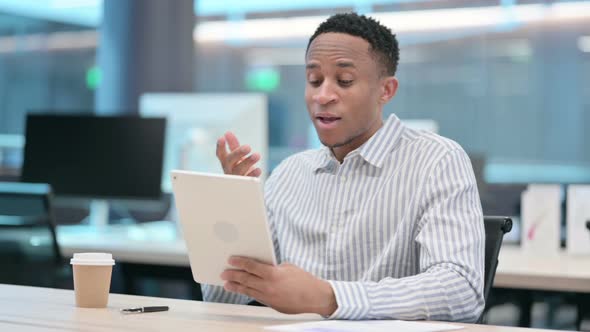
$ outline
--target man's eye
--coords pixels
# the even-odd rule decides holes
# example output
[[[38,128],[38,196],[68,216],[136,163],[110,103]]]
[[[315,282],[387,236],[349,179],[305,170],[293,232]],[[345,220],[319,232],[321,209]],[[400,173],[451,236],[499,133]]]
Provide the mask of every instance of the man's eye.
[[[353,81],[354,80],[339,80],[339,84],[343,86],[348,86],[352,85]]]
[[[308,80],[308,83],[313,86],[316,87],[320,85],[321,83],[321,81],[319,80]]]

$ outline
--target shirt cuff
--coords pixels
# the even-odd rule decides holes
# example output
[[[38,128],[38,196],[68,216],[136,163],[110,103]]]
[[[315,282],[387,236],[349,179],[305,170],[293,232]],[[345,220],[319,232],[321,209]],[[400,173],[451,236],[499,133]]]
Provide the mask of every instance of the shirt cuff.
[[[332,281],[328,280],[329,283],[333,289],[338,307],[334,313],[326,318],[331,319],[347,319],[351,320],[358,319],[367,319],[367,316],[370,310],[370,304],[366,289],[361,282]]]

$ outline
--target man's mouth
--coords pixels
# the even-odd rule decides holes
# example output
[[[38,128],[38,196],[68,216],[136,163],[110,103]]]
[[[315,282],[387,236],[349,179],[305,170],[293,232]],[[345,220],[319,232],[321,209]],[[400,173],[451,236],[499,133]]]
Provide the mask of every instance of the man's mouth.
[[[341,119],[342,118],[336,117],[332,117],[318,116],[317,118],[321,123],[325,124],[329,124]]]

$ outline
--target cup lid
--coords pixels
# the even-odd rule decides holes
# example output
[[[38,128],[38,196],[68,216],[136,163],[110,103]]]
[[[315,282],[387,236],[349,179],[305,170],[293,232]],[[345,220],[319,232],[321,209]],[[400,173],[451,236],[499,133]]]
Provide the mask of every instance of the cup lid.
[[[112,257],[112,254],[108,253],[74,253],[73,257],[70,261],[70,264],[75,265],[115,265],[115,262]]]

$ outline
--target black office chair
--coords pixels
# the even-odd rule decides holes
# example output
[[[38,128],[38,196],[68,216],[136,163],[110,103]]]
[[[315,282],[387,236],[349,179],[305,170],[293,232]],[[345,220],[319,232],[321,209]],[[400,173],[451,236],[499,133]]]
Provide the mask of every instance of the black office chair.
[[[502,243],[504,234],[510,232],[512,228],[512,221],[510,217],[490,216],[484,216],[484,223],[486,239],[485,240],[485,255],[484,290],[484,298],[486,302],[486,307],[483,312],[478,321],[478,323],[482,323],[484,315],[487,311],[488,307],[487,304],[487,300],[493,284],[498,263],[498,258]]]
[[[52,207],[52,194],[50,185],[13,182],[0,182],[0,261],[2,265],[0,272],[0,283],[6,283],[23,285],[53,287],[70,288],[69,268],[63,259],[58,244],[54,225]]]

